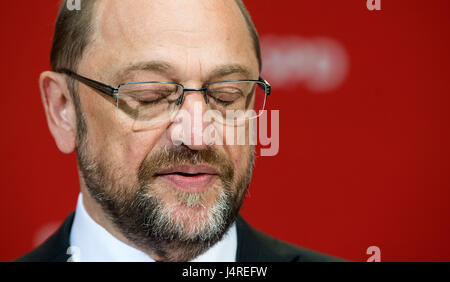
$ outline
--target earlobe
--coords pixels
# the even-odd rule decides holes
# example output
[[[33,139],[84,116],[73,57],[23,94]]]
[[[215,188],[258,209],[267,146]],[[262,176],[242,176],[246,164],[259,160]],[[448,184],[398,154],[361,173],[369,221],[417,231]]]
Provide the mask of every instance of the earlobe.
[[[75,141],[76,135],[76,118],[74,106],[71,96],[69,93],[64,75],[50,71],[46,71],[40,74],[39,82],[42,100],[47,120],[47,123],[50,130],[60,151],[64,153],[70,153],[74,151],[76,143]]]

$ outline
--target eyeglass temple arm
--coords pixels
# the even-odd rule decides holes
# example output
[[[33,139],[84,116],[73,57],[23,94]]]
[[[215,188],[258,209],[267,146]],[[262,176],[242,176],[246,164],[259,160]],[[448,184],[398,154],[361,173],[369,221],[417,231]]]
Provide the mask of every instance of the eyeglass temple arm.
[[[257,85],[260,87],[264,92],[265,90],[265,92],[267,96],[271,94],[271,86],[269,82],[263,78],[261,77],[259,77],[259,81],[263,83],[264,83],[265,87],[265,88],[260,84]]]
[[[62,69],[57,72],[68,74],[71,78],[72,77],[86,85],[107,95],[116,99],[118,98],[118,89],[102,83],[97,81],[92,80],[67,69]]]

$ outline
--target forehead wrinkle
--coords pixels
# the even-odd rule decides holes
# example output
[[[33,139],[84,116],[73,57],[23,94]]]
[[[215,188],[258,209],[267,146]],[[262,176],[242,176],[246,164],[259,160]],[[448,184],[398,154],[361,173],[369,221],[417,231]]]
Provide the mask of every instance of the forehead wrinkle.
[[[186,57],[201,55],[190,52],[210,44],[210,48],[217,49],[222,63],[229,59],[226,55],[229,51],[238,50],[239,56],[248,49],[253,53],[250,37],[247,30],[245,22],[238,7],[225,1],[216,0],[212,2],[198,1],[198,5],[189,5],[190,1],[173,2],[169,1],[133,1],[128,10],[119,6],[127,1],[106,0],[99,3],[98,16],[99,29],[95,53],[99,53],[99,68],[113,70],[107,77],[112,79],[117,69],[144,58],[139,57],[146,57],[170,61],[173,57],[164,53],[167,44],[178,47],[180,51],[184,49],[186,60],[193,60]],[[181,15],[186,21],[182,22],[170,20],[174,12],[163,15],[154,13],[156,6],[172,8],[173,11],[187,8]],[[217,71],[210,76],[222,76],[233,73],[246,73],[242,71],[228,67]],[[168,74],[168,69],[153,66],[150,70]],[[202,73],[214,67],[202,61]],[[247,39],[243,47],[242,41],[232,40],[237,37],[241,38],[242,34]],[[124,76],[124,70],[120,74],[115,77]],[[179,40],[171,40],[171,38],[179,38]],[[125,52],[131,56],[124,56]],[[208,75],[212,72],[202,74]],[[221,47],[226,46],[226,50]],[[219,27],[221,30],[218,35]]]
[[[114,81],[123,83],[127,78],[131,77],[133,72],[142,71],[154,72],[160,74],[164,75],[169,78],[173,79],[177,73],[177,69],[168,62],[160,61],[151,61],[147,62],[141,62],[134,64],[132,64],[125,68],[119,71],[114,77]],[[203,69],[201,60],[199,58],[198,63],[198,70],[202,81],[212,81],[228,75],[235,74],[239,74],[248,79],[256,79],[250,70],[250,69],[245,66],[238,64],[229,64],[221,65],[217,66],[207,73],[203,73]],[[189,66],[189,56],[186,57],[188,64],[184,64],[186,68],[185,71],[187,74]]]
[[[218,0],[210,1],[154,1],[144,1],[134,0],[125,8],[118,6],[128,1],[105,0],[100,3],[98,10],[103,12],[99,16],[102,29],[102,33],[106,34],[114,40],[135,39],[148,36],[147,32],[152,32],[156,25],[160,31],[162,27],[165,32],[191,35],[214,32],[220,29],[226,32],[228,36],[241,32],[247,32],[246,24],[236,4],[230,5],[229,0],[223,1]],[[172,20],[175,15],[183,19],[182,26],[179,21]],[[167,13],[156,13],[155,10],[165,10]],[[199,5],[190,5],[194,3]],[[233,16],[233,20],[229,19]]]

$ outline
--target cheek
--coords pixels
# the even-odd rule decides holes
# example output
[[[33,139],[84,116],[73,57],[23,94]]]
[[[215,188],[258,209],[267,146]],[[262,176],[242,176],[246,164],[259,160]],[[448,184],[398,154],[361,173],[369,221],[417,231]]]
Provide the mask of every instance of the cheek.
[[[223,134],[223,138],[222,142],[224,142],[226,150],[229,152],[230,158],[234,165],[235,171],[240,174],[244,173],[243,171],[247,169],[247,165],[249,160],[250,148],[250,142],[251,138],[250,135],[251,126],[250,128],[247,121],[246,127],[241,127],[227,128],[225,125],[222,130]]]
[[[139,168],[143,161],[149,153],[153,147],[155,138],[153,136],[149,136],[149,134],[135,134],[131,133],[127,135],[122,136],[120,142],[116,142],[110,139],[111,149],[115,152],[111,152],[111,157],[113,158],[113,162],[118,163],[126,170],[135,173]]]
[[[152,130],[137,132],[133,130],[132,121],[117,112],[117,108],[109,106],[105,101],[99,101],[94,97],[85,97],[85,112],[88,131],[90,151],[104,161],[111,169],[115,169],[122,172],[124,176],[129,175],[135,175],[145,157],[149,154],[164,131],[163,127]]]
[[[136,176],[141,165],[144,161],[157,147],[158,141],[165,130],[152,130],[150,131],[140,132],[126,131],[122,132],[125,134],[116,137],[118,140],[110,140],[104,141],[109,143],[108,150],[109,158],[113,164],[117,164],[127,175]]]
[[[229,153],[230,159],[233,163],[235,172],[235,175],[242,175],[245,173],[249,159],[249,154],[250,150],[249,146],[243,145],[234,145],[232,146],[227,146],[227,150]]]

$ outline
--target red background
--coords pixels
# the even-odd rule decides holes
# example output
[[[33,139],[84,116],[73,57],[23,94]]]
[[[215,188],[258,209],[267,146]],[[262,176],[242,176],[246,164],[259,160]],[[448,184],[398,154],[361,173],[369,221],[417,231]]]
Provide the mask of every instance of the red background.
[[[367,261],[366,249],[373,245],[381,248],[381,261],[450,261],[449,95],[450,91],[449,61],[450,0],[382,0],[382,11],[367,11],[366,0],[335,1],[331,0],[295,1],[246,0],[260,34],[295,35],[305,38],[324,36],[337,40],[345,47],[349,57],[349,74],[341,86],[335,90],[323,94],[312,93],[300,85],[275,90],[269,101],[270,109],[280,109],[280,150],[278,156],[258,158],[252,185],[242,213],[254,226],[274,236],[296,244],[355,261]],[[0,260],[10,260],[30,250],[37,232],[50,223],[59,223],[74,209],[79,187],[74,154],[64,155],[58,151],[47,128],[37,83],[39,73],[49,68],[48,57],[58,1],[6,1],[2,3],[1,32],[1,83],[0,122],[1,131],[0,146]]]

